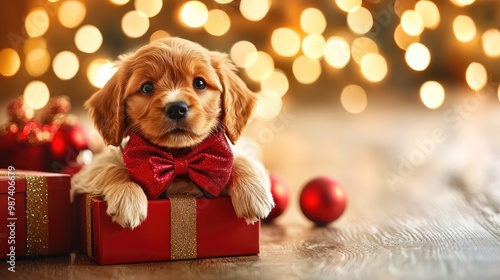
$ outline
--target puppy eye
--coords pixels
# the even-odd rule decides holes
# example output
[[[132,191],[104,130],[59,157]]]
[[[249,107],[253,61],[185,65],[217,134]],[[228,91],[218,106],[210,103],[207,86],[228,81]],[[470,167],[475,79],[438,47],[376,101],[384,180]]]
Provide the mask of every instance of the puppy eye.
[[[207,85],[205,81],[201,78],[195,78],[193,82],[193,87],[197,90],[203,90],[207,88]]]
[[[142,94],[150,94],[154,92],[154,87],[152,83],[150,82],[146,82],[142,84],[140,90]]]

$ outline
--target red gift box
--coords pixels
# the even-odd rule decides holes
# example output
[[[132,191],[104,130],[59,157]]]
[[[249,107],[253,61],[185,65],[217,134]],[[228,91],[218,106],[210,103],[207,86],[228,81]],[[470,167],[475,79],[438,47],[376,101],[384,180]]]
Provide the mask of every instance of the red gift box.
[[[125,229],[113,222],[106,213],[107,203],[99,198],[86,195],[81,201],[82,205],[81,210],[82,250],[100,264],[112,264],[187,259],[255,254],[259,254],[260,228],[260,221],[249,226],[244,219],[237,218],[229,196],[210,199],[184,196],[167,199],[153,200],[148,201],[148,217],[141,225],[134,229]]]
[[[0,169],[0,258],[14,259],[18,257],[26,257],[68,254],[71,252],[70,200],[69,190],[70,186],[70,175],[62,174],[17,170]]]

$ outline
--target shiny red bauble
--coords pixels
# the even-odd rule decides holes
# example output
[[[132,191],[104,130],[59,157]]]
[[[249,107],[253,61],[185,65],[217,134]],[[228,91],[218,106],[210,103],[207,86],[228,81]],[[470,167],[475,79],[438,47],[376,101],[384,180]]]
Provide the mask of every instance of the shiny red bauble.
[[[271,191],[275,204],[275,206],[270,213],[267,218],[264,219],[265,222],[271,221],[282,214],[288,206],[290,198],[290,190],[289,186],[286,181],[282,178],[274,174],[270,174],[271,184]]]
[[[300,206],[302,211],[307,218],[318,225],[326,225],[336,220],[341,216],[345,209],[347,200],[346,195],[342,187],[334,179],[327,177],[318,177],[308,182],[302,190],[300,197]]]

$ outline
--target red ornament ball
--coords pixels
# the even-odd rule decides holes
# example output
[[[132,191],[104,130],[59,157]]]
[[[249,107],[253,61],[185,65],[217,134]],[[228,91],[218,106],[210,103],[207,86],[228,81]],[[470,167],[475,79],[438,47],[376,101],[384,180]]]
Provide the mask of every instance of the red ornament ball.
[[[290,190],[289,186],[286,181],[282,178],[274,174],[270,174],[271,184],[271,191],[275,204],[275,206],[270,213],[267,218],[264,219],[266,222],[274,220],[275,218],[279,216],[285,211],[290,199]]]
[[[347,198],[343,189],[334,179],[327,177],[318,177],[308,182],[302,190],[300,197],[300,206],[302,211],[307,218],[319,225],[326,225],[334,221],[340,217],[345,210]]]

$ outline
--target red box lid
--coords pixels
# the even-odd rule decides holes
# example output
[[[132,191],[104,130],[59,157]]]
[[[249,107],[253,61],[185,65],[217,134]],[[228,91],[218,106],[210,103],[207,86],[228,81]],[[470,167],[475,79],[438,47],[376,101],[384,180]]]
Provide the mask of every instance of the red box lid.
[[[48,191],[68,190],[70,187],[70,175],[66,174],[43,172],[35,171],[19,170],[9,171],[6,169],[0,169],[0,194],[4,194],[8,192],[10,178],[9,179],[8,175],[14,174],[15,180],[15,193],[26,193],[26,181],[25,176],[44,176],[47,180],[47,185]]]

